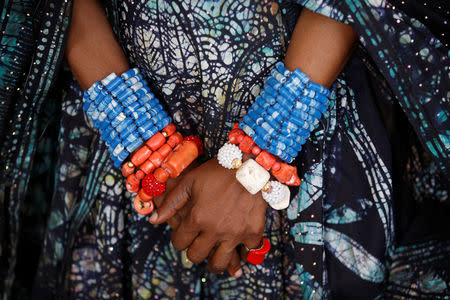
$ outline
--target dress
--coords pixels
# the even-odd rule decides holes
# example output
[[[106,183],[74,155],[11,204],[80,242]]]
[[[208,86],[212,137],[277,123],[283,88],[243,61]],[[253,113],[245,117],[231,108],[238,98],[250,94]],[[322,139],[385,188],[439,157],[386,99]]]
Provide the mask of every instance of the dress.
[[[105,147],[85,118],[81,106],[81,90],[66,68],[61,67],[62,46],[41,49],[56,56],[38,64],[36,75],[48,71],[53,82],[43,82],[45,97],[34,90],[33,68],[28,75],[31,91],[24,91],[16,105],[31,103],[34,109],[25,112],[34,118],[39,111],[35,124],[19,126],[12,116],[23,115],[18,108],[2,115],[2,134],[8,137],[1,154],[14,147],[14,125],[25,138],[21,143],[36,152],[25,154],[21,165],[19,148],[5,159],[4,188],[0,199],[6,208],[2,234],[2,278],[9,297],[23,297],[32,290],[36,299],[162,299],[358,299],[406,297],[450,297],[450,240],[446,229],[448,225],[449,112],[448,48],[419,21],[411,18],[410,7],[396,7],[383,1],[228,1],[198,1],[118,0],[104,4],[110,21],[127,56],[145,74],[150,86],[183,132],[200,136],[205,141],[205,159],[214,155],[223,143],[232,125],[240,120],[260,90],[264,79],[275,63],[283,58],[292,30],[302,6],[353,25],[360,38],[358,48],[332,88],[334,97],[327,113],[295,162],[303,181],[286,211],[267,210],[265,236],[271,241],[272,249],[262,266],[244,265],[244,275],[238,280],[208,273],[204,264],[192,265],[170,243],[170,229],[163,225],[154,227],[132,210],[131,196],[124,188],[121,173],[113,167]],[[70,1],[63,3],[41,3],[50,21],[40,20],[41,43],[47,34],[63,44],[71,8]],[[5,9],[25,12],[33,7],[10,1]],[[27,247],[35,247],[36,252],[25,260]],[[0,84],[19,86],[5,79],[5,71]],[[39,60],[39,44],[33,61]],[[32,165],[25,157],[35,157]],[[49,158],[57,154],[58,162]],[[26,96],[35,95],[33,102]],[[36,272],[23,272],[30,268]]]

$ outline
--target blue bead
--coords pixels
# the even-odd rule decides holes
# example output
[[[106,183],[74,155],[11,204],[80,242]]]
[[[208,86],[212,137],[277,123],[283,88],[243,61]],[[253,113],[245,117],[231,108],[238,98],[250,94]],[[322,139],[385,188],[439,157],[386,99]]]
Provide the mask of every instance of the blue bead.
[[[329,99],[323,95],[316,92],[312,90],[308,89],[304,89],[302,93],[303,93],[303,96],[318,100],[319,101],[324,105],[326,106],[328,105]]]
[[[267,149],[268,145],[267,141],[265,141],[261,138],[259,136],[255,135],[253,138],[254,142],[262,149]]]
[[[142,126],[147,123],[150,122],[153,124],[152,120],[151,122],[152,117],[149,113],[145,112],[147,113],[142,114],[139,118],[135,120],[135,124],[138,126]]]
[[[126,107],[124,111],[127,115],[130,115],[140,107],[141,107],[140,103],[138,102],[134,102],[126,106]]]
[[[288,80],[284,85],[285,88],[292,93],[297,96],[300,95],[305,87],[304,83],[301,82],[300,79],[294,76],[290,76]]]
[[[264,90],[265,92],[266,93],[271,96],[275,98],[278,94],[278,92],[270,86],[266,86]],[[265,95],[266,94],[262,94],[261,96],[265,98],[266,99],[269,97],[264,97]]]
[[[263,122],[260,127],[264,129],[267,133],[268,135],[272,135],[276,133],[276,132],[272,126],[266,122]]]
[[[110,144],[111,140],[112,140],[110,135],[113,130],[114,132],[114,128],[112,127],[108,127],[102,132],[101,136],[102,140],[108,145]]]
[[[142,107],[140,107],[130,114],[131,117],[136,120],[140,118],[140,116],[144,114],[145,113],[147,113],[147,109],[146,108],[141,106]]]
[[[275,108],[271,107],[267,109],[267,116],[265,118],[267,121],[269,118],[268,119],[269,115],[271,119],[275,122],[279,124],[283,121],[283,117]]]
[[[307,111],[307,113],[313,116],[318,119],[322,118],[321,117],[321,114],[319,110],[316,109],[311,106],[310,106]]]
[[[143,134],[142,132],[142,136],[144,140],[148,140],[150,138],[159,131],[157,127],[152,123],[152,126],[147,129]]]
[[[135,95],[139,98],[143,97],[145,95],[150,93],[150,88],[146,86],[143,87],[137,91],[136,90]]]
[[[133,124],[133,120],[129,117],[127,117],[124,121],[117,126],[116,129],[119,133],[123,131],[124,129],[132,124]]]
[[[123,80],[119,77],[116,77],[113,79],[105,86],[106,90],[111,91],[115,90],[118,87],[122,84],[123,84]]]
[[[276,100],[277,100],[277,102],[276,104],[283,108],[281,109],[286,112],[288,115],[292,108],[292,102],[288,99],[285,98],[280,95]],[[275,108],[275,103],[274,106]]]
[[[298,155],[297,151],[296,151],[290,147],[287,147],[286,152],[290,157],[296,157]]]
[[[306,85],[309,81],[310,80],[309,77],[298,69],[296,69],[292,72],[292,76],[293,76],[297,77],[300,81],[301,82]]]
[[[322,95],[326,97],[329,97],[331,93],[330,92],[328,89],[322,86],[311,81],[308,84],[308,89],[309,89],[313,90]]]
[[[276,69],[275,68],[271,70],[271,73],[270,73],[273,78],[280,83],[283,84],[287,81],[287,76],[285,76]]]
[[[123,139],[128,138],[126,137],[135,131],[137,131],[137,129],[136,125],[132,123],[128,126],[120,131],[118,130],[120,137]]]
[[[137,97],[133,94],[130,95],[124,99],[120,100],[123,106],[126,107],[127,107],[133,104],[133,103],[137,103],[138,101]]]
[[[138,129],[137,127],[138,132],[142,135],[148,130],[153,127],[157,128],[156,127],[155,124],[150,120],[149,120],[145,123],[140,124],[142,125],[138,125]]]
[[[265,84],[269,84],[273,89],[278,90],[282,87],[282,84],[280,83],[275,79],[271,76],[270,75],[267,79],[267,83]]]
[[[253,123],[251,119],[248,115],[245,115],[243,118],[243,122],[248,125],[251,126],[252,126]]]
[[[124,122],[127,116],[123,113],[125,112],[121,112],[119,115],[114,118],[115,119],[111,121],[111,126],[115,128],[121,123]]]
[[[133,68],[126,71],[127,72],[122,73],[121,77],[125,80],[126,80],[131,77],[136,75],[139,74],[139,70],[137,68]]]
[[[246,124],[242,122],[239,123],[239,128],[245,132],[245,133],[251,137],[253,137],[255,135],[255,131],[252,128]]]
[[[121,106],[117,106],[115,107],[110,111],[108,115],[108,119],[111,121],[115,119],[119,114],[123,112],[123,107]]]
[[[124,106],[126,106],[124,102],[124,100],[131,96],[132,94],[133,96],[133,91],[130,89],[128,88],[126,89],[121,93],[117,96],[118,101],[122,103],[123,103]]]
[[[172,122],[172,119],[169,117],[167,116],[165,117],[161,120],[159,121],[157,125],[158,131],[162,130],[165,127],[170,123]]]
[[[142,81],[143,79],[143,78],[142,74],[137,74],[125,80],[126,85],[129,87],[130,87],[135,84]]]
[[[283,118],[288,118],[289,116],[290,111],[287,109],[282,107],[279,103],[275,103],[274,107],[273,105],[274,110],[278,112]],[[275,120],[275,117],[273,115],[271,116],[274,117]]]
[[[140,134],[136,131],[132,131],[126,136],[122,137],[122,143],[125,148],[126,148],[133,143],[136,139],[140,139]]]
[[[256,134],[255,135],[255,136],[260,136],[258,137],[265,141],[269,141],[271,138],[271,137],[267,132],[266,130],[261,127],[258,126],[253,128]]]
[[[121,144],[121,141],[119,137],[117,137],[115,138],[110,140],[109,143],[109,148],[113,150],[120,144]]]
[[[279,91],[280,95],[288,100],[289,100],[290,103],[294,102],[296,100],[297,96],[296,94],[293,94],[288,90],[284,87],[282,87]]]
[[[294,144],[293,140],[284,136],[280,135],[276,137],[275,136],[275,140],[277,144],[281,144],[285,145],[283,149],[282,149],[283,151],[286,146],[290,146]],[[277,148],[279,148],[278,145]]]
[[[144,87],[144,83],[142,82],[136,82],[134,83],[130,86],[129,87],[133,92],[134,93]]]
[[[282,74],[284,75],[282,76],[289,77],[291,75],[291,71],[287,69],[283,63],[284,62],[278,62],[275,66],[278,71]]]
[[[131,153],[135,150],[141,145],[142,145],[144,141],[143,140],[139,138],[140,139],[137,139],[127,147],[126,146],[127,151],[129,151]]]

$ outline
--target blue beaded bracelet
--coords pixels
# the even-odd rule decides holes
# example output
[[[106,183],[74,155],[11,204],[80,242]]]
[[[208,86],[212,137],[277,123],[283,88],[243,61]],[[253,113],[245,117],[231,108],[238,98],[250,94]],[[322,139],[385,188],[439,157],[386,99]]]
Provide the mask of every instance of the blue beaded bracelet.
[[[94,122],[94,126],[99,130],[101,139],[105,142],[112,157],[115,166],[119,167],[129,154],[136,150],[141,144],[166,126],[172,121],[158,101],[150,91],[142,76],[137,69],[131,69],[123,73],[120,77],[112,73],[99,82],[95,82],[91,87],[84,92],[83,99],[84,102],[83,107],[88,117]]]
[[[278,62],[275,66],[266,80],[259,97],[258,96],[239,126],[244,132],[252,138],[259,147],[279,156],[283,160],[290,162],[295,158],[308,137],[317,124],[328,106],[330,94],[329,90],[311,81],[307,75],[297,69],[292,72],[287,69],[282,62]]]

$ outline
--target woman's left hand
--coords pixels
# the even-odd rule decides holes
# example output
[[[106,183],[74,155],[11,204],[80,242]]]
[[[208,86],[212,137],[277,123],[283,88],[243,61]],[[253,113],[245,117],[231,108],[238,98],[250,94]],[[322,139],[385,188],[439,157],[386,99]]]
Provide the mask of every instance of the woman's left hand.
[[[215,273],[220,273],[228,269],[231,276],[240,277],[240,257],[236,249],[238,245],[243,244],[248,248],[257,248],[260,244],[264,230],[267,203],[263,200],[261,194],[252,195],[244,189],[235,177],[235,171],[226,169],[219,165],[217,159],[213,158],[185,175],[177,182],[177,186],[165,195],[155,214],[149,219],[152,224],[160,224],[171,218],[171,226],[173,227],[172,240],[174,247],[180,250],[188,249],[187,256],[193,263],[199,263],[208,258],[208,269]]]

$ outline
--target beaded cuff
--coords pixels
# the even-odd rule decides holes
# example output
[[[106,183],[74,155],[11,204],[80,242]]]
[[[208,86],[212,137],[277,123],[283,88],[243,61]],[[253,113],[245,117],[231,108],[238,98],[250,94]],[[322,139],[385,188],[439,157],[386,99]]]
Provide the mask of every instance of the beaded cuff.
[[[264,88],[244,117],[239,126],[259,147],[279,157],[283,160],[289,163],[294,160],[301,148],[308,138],[311,132],[315,128],[328,105],[329,101],[330,91],[323,87],[315,83],[311,82],[307,75],[297,69],[292,72],[287,69],[282,62],[278,62],[267,79]]]
[[[101,81],[93,84],[89,89],[85,91],[83,99],[84,103],[83,108],[89,118],[93,121],[94,125],[99,131],[101,135],[101,139],[106,143],[114,161],[114,166],[119,167],[124,160],[143,143],[170,123],[171,119],[163,109],[159,102],[150,91],[142,76],[137,69],[130,69],[119,77],[114,72]]]

